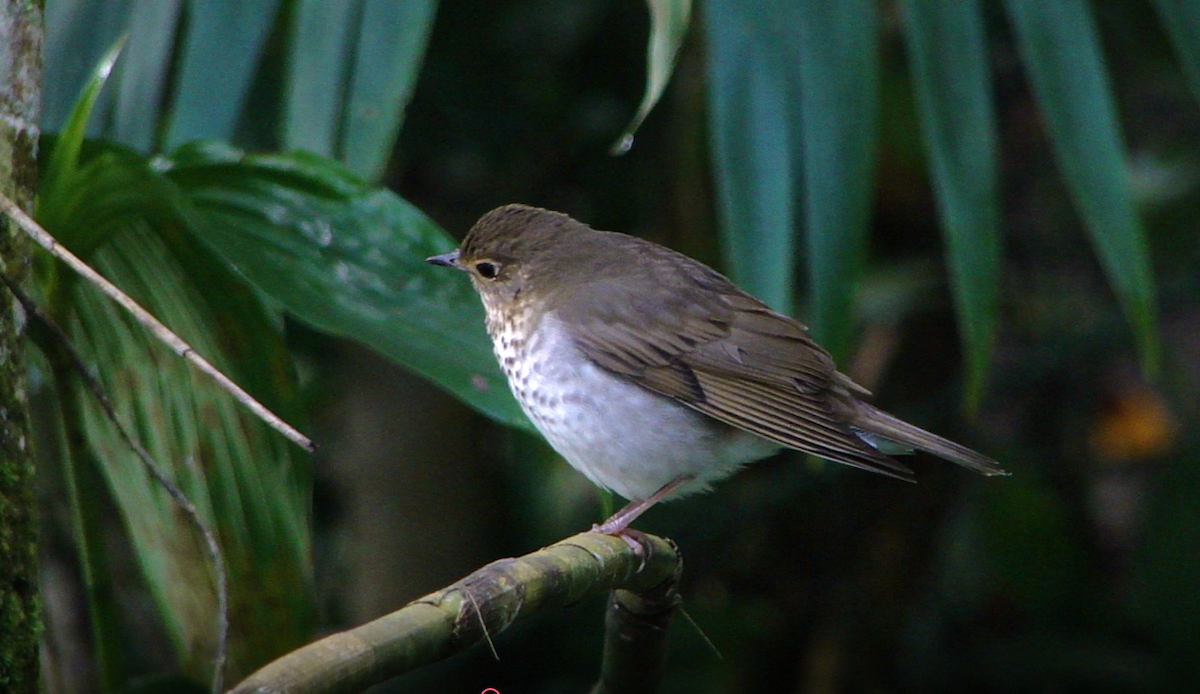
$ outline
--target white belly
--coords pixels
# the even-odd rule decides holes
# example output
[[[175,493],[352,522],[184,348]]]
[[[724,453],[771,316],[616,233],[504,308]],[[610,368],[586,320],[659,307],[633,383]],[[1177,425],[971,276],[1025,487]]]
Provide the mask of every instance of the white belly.
[[[720,423],[673,400],[647,390],[592,363],[577,350],[552,315],[546,315],[527,344],[508,335],[493,335],[496,353],[516,397],[527,415],[556,451],[593,482],[628,499],[644,499],[678,477],[693,476],[693,481],[680,487],[671,497],[708,489],[709,484],[733,473],[740,465],[771,455],[779,446],[757,436]],[[527,357],[514,359],[520,351]]]

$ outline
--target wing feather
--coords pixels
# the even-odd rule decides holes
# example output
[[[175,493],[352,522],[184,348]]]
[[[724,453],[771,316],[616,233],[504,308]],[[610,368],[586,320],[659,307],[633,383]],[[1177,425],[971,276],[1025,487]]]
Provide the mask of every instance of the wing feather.
[[[831,357],[812,340],[803,324],[775,312],[712,271],[685,275],[674,271],[680,266],[668,261],[657,268],[656,281],[619,283],[602,279],[579,285],[555,316],[582,353],[598,365],[730,425],[751,432],[776,443],[845,464],[909,480],[912,471],[865,443],[849,426],[835,404],[851,396],[846,384],[865,392],[836,371]]]

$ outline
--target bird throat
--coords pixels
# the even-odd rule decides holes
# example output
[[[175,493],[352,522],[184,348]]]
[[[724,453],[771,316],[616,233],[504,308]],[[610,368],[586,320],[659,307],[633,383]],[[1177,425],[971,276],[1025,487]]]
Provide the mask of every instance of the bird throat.
[[[486,328],[493,345],[493,351],[511,386],[515,395],[522,406],[527,405],[522,386],[528,379],[525,366],[528,361],[527,347],[534,328],[534,313],[526,302],[516,301],[509,301],[490,293],[480,293],[486,315]]]

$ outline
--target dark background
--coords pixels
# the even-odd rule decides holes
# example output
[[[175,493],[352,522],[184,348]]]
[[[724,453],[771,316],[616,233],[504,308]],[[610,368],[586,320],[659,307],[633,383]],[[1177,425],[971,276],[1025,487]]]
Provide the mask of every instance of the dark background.
[[[1000,3],[985,3],[1002,154],[1004,265],[998,346],[979,412],[964,414],[960,348],[897,10],[882,2],[881,128],[869,265],[858,293],[856,349],[841,368],[875,392],[878,406],[1002,461],[1011,478],[983,478],[924,455],[914,458],[915,485],[786,453],[757,463],[706,495],[656,507],[636,526],[675,539],[685,559],[682,616],[673,623],[664,692],[1190,692],[1200,670],[1200,462],[1200,114],[1148,1],[1093,2],[1128,150],[1130,183],[1149,233],[1160,303],[1164,364],[1155,377],[1141,373],[1133,337],[1062,182]],[[518,201],[563,211],[598,228],[638,234],[722,268],[709,146],[702,2],[669,87],[624,157],[607,153],[642,98],[647,27],[644,4],[598,0],[442,0],[417,85],[385,183],[459,238],[482,213]],[[289,319],[286,328],[320,450],[315,459],[315,557],[320,633],[344,629],[385,614],[500,557],[524,554],[589,527],[604,515],[600,494],[536,438],[492,423],[420,378],[353,342],[326,336]],[[495,634],[498,662],[485,645],[379,687],[378,692],[476,692],[492,686],[504,694],[586,692],[599,671],[604,600],[598,597]],[[68,518],[51,471],[44,474],[43,581],[60,683],[87,682],[90,645]],[[135,636],[126,655],[135,674],[173,670],[173,652],[121,533],[118,510],[109,508],[122,613]],[[273,110],[251,101],[238,145],[262,151],[278,147]],[[257,82],[269,107],[273,75],[269,54]]]
[[[962,416],[957,335],[940,259],[941,243],[894,14],[883,36],[882,137],[870,265],[860,304],[863,320],[858,350],[846,369],[875,390],[877,404],[1000,459],[1013,477],[984,479],[922,455],[914,460],[917,486],[784,454],[746,470],[711,494],[654,509],[638,526],[676,539],[685,557],[684,607],[723,656],[720,660],[684,618],[673,624],[666,691],[1154,692],[1184,686],[1194,667],[1200,623],[1196,400],[1200,370],[1195,167],[1200,119],[1147,4],[1123,1],[1096,5],[1151,235],[1162,300],[1166,366],[1156,382],[1140,374],[1130,336],[1060,180],[1005,23],[993,16],[989,24],[1003,156],[1005,264],[999,349],[987,395],[975,418]],[[393,187],[459,237],[483,211],[518,201],[564,211],[599,228],[625,231],[662,242],[720,267],[707,149],[702,33],[692,30],[667,93],[625,157],[605,154],[640,99],[642,67],[631,60],[647,39],[644,17],[615,2],[443,1],[389,179]],[[359,622],[447,583],[494,557],[528,551],[585,527],[602,516],[591,485],[533,440],[495,427],[361,348],[297,335],[330,390],[319,420],[333,442],[318,469],[319,564],[329,625]],[[498,663],[483,646],[381,691],[585,691],[598,669],[603,602],[598,599],[497,636]]]

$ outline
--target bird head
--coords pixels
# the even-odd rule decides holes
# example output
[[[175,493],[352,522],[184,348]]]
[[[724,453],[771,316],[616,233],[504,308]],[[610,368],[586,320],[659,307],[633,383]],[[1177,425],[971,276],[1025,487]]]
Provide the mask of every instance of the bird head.
[[[476,290],[490,307],[495,302],[506,304],[518,301],[531,284],[531,279],[553,276],[557,263],[552,262],[557,250],[569,245],[568,236],[582,225],[564,214],[524,205],[512,204],[495,209],[480,218],[468,233],[457,250],[428,258],[427,262],[460,270],[468,274]]]

